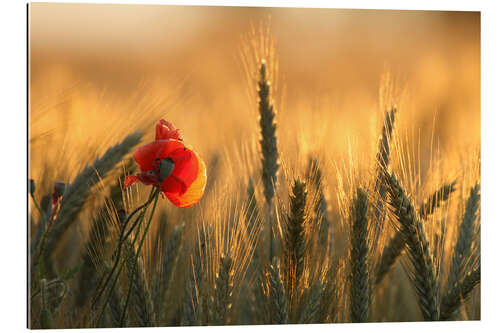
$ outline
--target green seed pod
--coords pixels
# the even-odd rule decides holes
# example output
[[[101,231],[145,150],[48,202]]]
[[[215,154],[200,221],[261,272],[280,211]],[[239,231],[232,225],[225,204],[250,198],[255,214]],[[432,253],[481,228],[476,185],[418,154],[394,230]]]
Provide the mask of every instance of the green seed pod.
[[[65,183],[61,181],[57,181],[54,185],[54,193],[58,196],[62,196],[64,193],[66,188],[66,184]]]
[[[29,191],[32,196],[34,195],[36,187],[35,186],[35,181],[33,179],[29,179]]]
[[[162,159],[160,163],[160,173],[161,181],[162,181],[168,177],[169,176],[170,176],[174,169],[175,165],[173,161],[169,158],[164,158],[166,159]]]

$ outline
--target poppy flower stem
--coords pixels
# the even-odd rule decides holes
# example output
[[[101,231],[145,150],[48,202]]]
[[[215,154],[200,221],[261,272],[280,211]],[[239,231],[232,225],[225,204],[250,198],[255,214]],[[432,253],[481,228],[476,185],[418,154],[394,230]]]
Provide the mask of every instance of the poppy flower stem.
[[[94,307],[109,283],[118,265],[120,260],[121,250],[123,245],[125,241],[131,233],[140,223],[143,219],[148,206],[152,202],[154,198],[157,198],[159,193],[159,189],[154,186],[147,201],[143,204],[139,206],[130,213],[121,228],[120,234],[119,241],[113,266],[106,279],[102,287],[98,286],[99,291],[96,295],[93,300],[92,307]],[[112,293],[125,262],[124,260],[120,266],[111,286],[107,297],[103,305],[100,313],[98,317],[97,323],[99,323],[101,319],[105,309],[111,297]],[[127,225],[131,219],[137,212],[142,210],[141,214],[136,218],[136,219],[126,234],[125,231]],[[135,244],[138,234],[134,238],[132,244]]]
[[[34,205],[37,210],[39,211],[41,218],[41,219],[45,220],[46,218],[45,214],[38,203],[34,195],[35,194],[30,194],[31,197]]]
[[[159,196],[160,191],[157,191],[155,195],[152,210],[147,223],[143,234],[138,247],[134,260],[134,264],[130,278],[129,284],[126,301],[123,309],[120,321],[120,327],[123,327],[125,317],[130,298],[133,283],[136,276],[137,264],[139,256],[150,226],[155,212]]]
[[[104,304],[102,306],[100,313],[98,317],[97,323],[99,323],[104,313],[106,306],[109,302],[113,294],[113,291],[117,283],[119,277],[126,261],[132,254],[132,249],[130,249],[126,256],[125,260],[122,261],[114,278]],[[128,236],[134,228],[138,225],[140,226],[145,214],[146,210],[145,208],[135,221],[133,225],[127,234]],[[133,247],[137,241],[140,233],[136,233],[131,243],[131,247]],[[119,261],[119,256],[121,252],[121,245],[119,245],[120,251],[117,250],[117,256],[116,254],[115,264],[118,265]],[[101,290],[101,294],[106,289],[107,282]],[[108,276],[108,280],[113,276],[112,271]],[[124,236],[122,244],[126,241],[127,237],[126,239]],[[97,302],[98,298],[94,298],[94,302]],[[116,265],[112,268],[116,269]]]

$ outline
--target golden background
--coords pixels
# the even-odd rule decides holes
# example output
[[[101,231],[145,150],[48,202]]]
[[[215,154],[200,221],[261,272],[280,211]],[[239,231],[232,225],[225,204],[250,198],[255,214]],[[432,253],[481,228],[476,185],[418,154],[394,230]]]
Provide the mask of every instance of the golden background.
[[[430,137],[434,132],[433,143],[443,150],[459,150],[480,144],[480,16],[478,12],[452,12],[271,8],[203,7],[152,5],[30,4],[30,138],[42,138],[31,145],[32,172],[36,175],[42,160],[50,164],[51,150],[66,154],[61,160],[72,168],[58,168],[53,177],[69,180],[86,161],[73,155],[78,152],[92,155],[101,152],[118,139],[142,126],[143,131],[153,132],[144,122],[153,123],[163,116],[182,130],[187,140],[203,155],[248,141],[258,133],[257,111],[253,93],[257,87],[248,82],[243,63],[248,61],[248,52],[241,56],[251,41],[261,40],[259,31],[263,28],[273,40],[279,73],[275,81],[278,116],[278,137],[283,150],[289,149],[296,140],[304,150],[345,151],[346,139],[375,150],[383,104],[397,103],[400,109],[399,120],[410,125],[410,141],[418,137],[424,150],[430,149]],[[381,102],[380,89],[388,75],[394,88],[389,98]],[[256,68],[246,70],[256,74]],[[54,157],[61,164],[60,156]]]

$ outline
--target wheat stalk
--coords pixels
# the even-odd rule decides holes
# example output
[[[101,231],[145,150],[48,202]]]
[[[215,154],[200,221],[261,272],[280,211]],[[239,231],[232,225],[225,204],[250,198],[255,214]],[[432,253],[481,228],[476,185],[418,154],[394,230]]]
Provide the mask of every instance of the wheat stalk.
[[[39,207],[40,215],[39,222],[37,225],[37,229],[35,235],[31,238],[30,245],[30,252],[31,256],[33,256],[41,240],[43,235],[45,232],[47,227],[48,221],[47,215],[50,215],[50,212],[46,212],[52,207],[50,207],[51,195],[46,195],[42,197],[41,204],[37,207]],[[34,204],[37,205],[39,204],[36,202],[34,194],[32,196]]]
[[[389,271],[401,254],[405,247],[405,240],[403,234],[398,231],[397,230],[393,237],[389,240],[388,244],[384,249],[382,253],[381,258],[377,267],[376,272],[376,276],[375,283],[376,285],[380,283]]]
[[[326,272],[326,278],[323,284],[323,289],[319,308],[321,309],[321,313],[323,317],[321,322],[325,322],[332,321],[335,316],[338,309],[336,305],[337,301],[338,301],[337,296],[341,291],[339,280],[340,264],[337,262],[333,264],[330,264],[328,269]]]
[[[122,296],[119,285],[117,285],[112,291],[109,302],[110,315],[111,319],[112,327],[120,327],[120,317],[123,309],[123,305]],[[103,261],[104,269],[104,275],[109,274],[111,268],[109,264]],[[125,322],[125,326],[128,324]]]
[[[48,288],[46,279],[42,279],[40,282],[41,298],[41,304],[42,306],[40,314],[40,322],[41,328],[46,329],[52,328],[53,324],[52,315],[49,308],[48,303],[48,294],[47,296]]]
[[[121,294],[119,288],[115,288],[112,292],[109,303],[109,307],[111,315],[112,323],[113,327],[119,327],[120,325],[120,318],[123,308],[123,303],[121,298]],[[127,327],[127,321],[125,321],[124,326]]]

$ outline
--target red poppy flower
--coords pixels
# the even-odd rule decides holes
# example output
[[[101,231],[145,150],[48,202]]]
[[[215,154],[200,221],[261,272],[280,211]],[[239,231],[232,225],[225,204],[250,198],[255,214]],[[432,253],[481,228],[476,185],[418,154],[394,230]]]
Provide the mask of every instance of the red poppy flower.
[[[200,200],[204,192],[206,181],[206,171],[205,164],[193,150],[184,144],[181,137],[178,129],[168,122],[164,120],[160,120],[156,127],[156,140],[148,144],[138,148],[134,154],[134,158],[140,167],[141,173],[125,177],[124,186],[127,187],[138,182],[141,182],[146,185],[160,186],[161,190],[170,201],[175,205],[182,208],[192,206]]]

